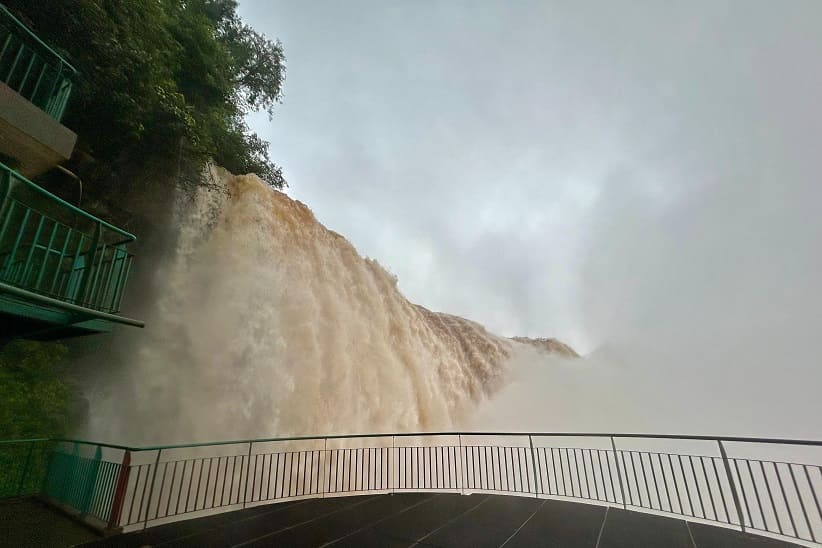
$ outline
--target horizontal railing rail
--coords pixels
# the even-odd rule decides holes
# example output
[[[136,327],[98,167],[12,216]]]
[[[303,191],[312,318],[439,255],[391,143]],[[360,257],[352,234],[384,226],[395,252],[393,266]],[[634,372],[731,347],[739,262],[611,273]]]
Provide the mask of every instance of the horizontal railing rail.
[[[601,504],[703,522],[817,546],[822,538],[822,441],[732,437],[581,433],[440,432],[273,438],[145,447],[135,447],[67,439],[31,440],[0,444],[0,457],[16,445],[18,461],[32,444],[51,444],[51,456],[43,486],[43,494],[109,528],[129,530],[202,515],[301,498],[418,491],[464,493],[495,493]],[[10,484],[19,483],[22,464],[9,469],[19,471]]]
[[[61,120],[68,102],[77,70],[59,54],[44,42],[0,4],[0,80],[57,121]]]
[[[133,255],[128,252],[127,244],[136,240],[135,236],[87,213],[43,189],[0,162],[0,282],[74,305],[110,314],[118,313],[133,261]]]

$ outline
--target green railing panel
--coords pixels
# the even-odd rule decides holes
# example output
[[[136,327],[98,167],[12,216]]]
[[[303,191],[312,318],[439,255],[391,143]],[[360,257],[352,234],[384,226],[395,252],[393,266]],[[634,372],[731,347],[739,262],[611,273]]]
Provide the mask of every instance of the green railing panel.
[[[133,257],[127,250],[127,244],[135,240],[134,236],[87,213],[51,194],[4,165],[0,162],[0,281],[27,290],[68,303],[112,314],[118,313]]]
[[[0,80],[59,122],[63,115],[72,89],[73,81],[77,73],[76,69],[40,39],[0,4]]]
[[[108,521],[115,489],[121,466],[119,463],[103,460],[101,446],[96,446],[92,455],[86,452],[91,448],[74,442],[68,451],[61,443],[54,449],[42,491],[46,496],[78,511],[84,515],[94,516],[101,521]]]

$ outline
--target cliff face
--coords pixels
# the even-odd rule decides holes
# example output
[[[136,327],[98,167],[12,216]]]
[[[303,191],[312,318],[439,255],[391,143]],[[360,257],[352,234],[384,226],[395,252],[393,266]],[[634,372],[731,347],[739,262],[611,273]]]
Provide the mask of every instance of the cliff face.
[[[558,355],[565,358],[580,358],[579,354],[572,348],[566,344],[554,338],[539,338],[517,337],[512,337],[511,340],[530,345],[545,353]]]

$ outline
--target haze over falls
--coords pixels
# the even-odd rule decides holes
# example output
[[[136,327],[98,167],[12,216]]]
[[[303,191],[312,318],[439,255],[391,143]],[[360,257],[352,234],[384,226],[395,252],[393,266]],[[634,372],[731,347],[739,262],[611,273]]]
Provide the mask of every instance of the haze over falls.
[[[397,289],[397,279],[374,260],[361,257],[346,239],[320,224],[307,206],[265,186],[255,175],[235,176],[216,168],[210,175],[222,190],[200,189],[192,201],[181,201],[179,220],[181,226],[174,258],[155,275],[163,277],[162,292],[134,352],[127,352],[121,372],[101,384],[92,399],[92,416],[106,419],[90,426],[94,435],[115,440],[128,422],[131,442],[240,438],[273,435],[449,429],[463,422],[477,404],[504,384],[510,358],[529,343],[545,351],[569,357],[577,355],[570,348],[555,340],[506,339],[488,332],[479,324],[456,316],[433,312],[408,301]],[[134,431],[139,424],[148,425],[144,433]]]

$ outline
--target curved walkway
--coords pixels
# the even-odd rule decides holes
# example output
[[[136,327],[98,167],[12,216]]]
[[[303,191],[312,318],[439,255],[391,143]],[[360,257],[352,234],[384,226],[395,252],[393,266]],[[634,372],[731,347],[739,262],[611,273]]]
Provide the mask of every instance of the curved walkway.
[[[527,547],[540,546],[601,548],[644,547],[685,548],[786,548],[797,545],[728,529],[644,513],[579,503],[498,495],[475,494],[407,493],[300,500],[262,506],[164,525],[95,541],[82,545],[96,548],[113,547],[245,547],[282,546],[389,547],[431,546],[444,547]]]

